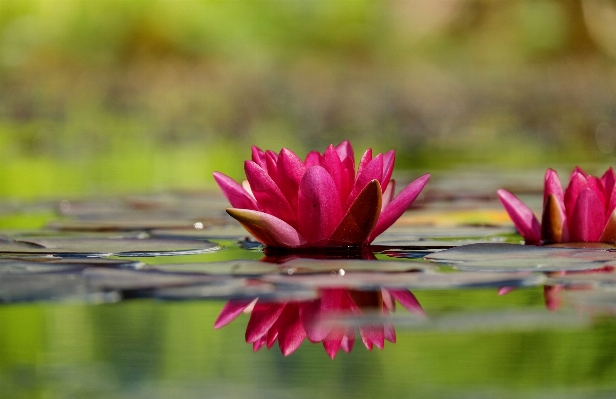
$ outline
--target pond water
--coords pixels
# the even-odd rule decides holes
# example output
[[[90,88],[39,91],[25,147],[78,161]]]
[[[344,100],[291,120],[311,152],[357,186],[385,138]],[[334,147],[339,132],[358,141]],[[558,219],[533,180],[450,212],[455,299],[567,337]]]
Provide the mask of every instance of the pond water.
[[[316,253],[285,253],[262,248],[224,211],[227,204],[217,192],[182,192],[98,199],[45,201],[25,204],[1,204],[0,273],[0,387],[1,398],[211,398],[455,397],[490,398],[612,397],[616,390],[616,272],[616,253],[609,247],[525,247],[493,193],[499,186],[526,193],[525,202],[540,206],[542,177],[540,173],[524,175],[452,174],[433,179],[416,205],[370,247],[360,251],[327,251]]]

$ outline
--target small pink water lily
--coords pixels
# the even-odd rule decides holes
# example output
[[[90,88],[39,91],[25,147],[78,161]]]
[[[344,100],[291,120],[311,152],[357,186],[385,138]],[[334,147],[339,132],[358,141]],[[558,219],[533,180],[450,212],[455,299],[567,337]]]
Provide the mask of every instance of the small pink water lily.
[[[240,184],[220,172],[214,172],[214,178],[232,206],[226,212],[237,220],[260,242],[268,247],[293,248],[342,247],[367,245],[394,223],[407,209],[415,199],[428,181],[429,175],[423,175],[408,185],[394,198],[395,180],[391,179],[394,166],[395,154],[393,150],[373,157],[371,148],[363,154],[356,174],[353,148],[348,140],[335,147],[331,144],[323,154],[315,151],[309,153],[303,162],[294,152],[284,148],[278,153],[263,150],[252,146],[252,159],[245,162],[246,181]]]
[[[329,357],[333,359],[340,349],[348,353],[353,349],[355,338],[355,327],[346,323],[335,322],[339,318],[363,316],[366,312],[379,313],[386,316],[395,311],[395,299],[408,310],[421,316],[425,316],[423,309],[413,294],[405,289],[382,289],[378,291],[362,291],[340,288],[319,289],[319,298],[311,301],[270,302],[258,300],[231,300],[226,303],[215,322],[214,328],[219,329],[230,323],[242,313],[250,313],[250,318],[246,330],[245,338],[247,343],[252,343],[255,352],[265,346],[269,349],[278,341],[282,355],[287,356],[296,351],[305,339],[315,343],[321,342]],[[395,343],[396,338],[394,327],[390,322],[376,323],[372,321],[358,324],[361,339],[367,350],[372,350],[374,346],[383,350],[385,340]]]
[[[543,208],[541,223],[537,219],[530,208],[508,191],[502,189],[497,192],[501,201],[516,227],[525,240],[525,244],[545,244],[571,242],[593,242],[616,243],[616,184],[616,174],[612,168],[608,169],[601,178],[586,174],[581,168],[575,167],[570,176],[569,185],[564,192],[557,174],[552,168],[547,170],[545,177]]]

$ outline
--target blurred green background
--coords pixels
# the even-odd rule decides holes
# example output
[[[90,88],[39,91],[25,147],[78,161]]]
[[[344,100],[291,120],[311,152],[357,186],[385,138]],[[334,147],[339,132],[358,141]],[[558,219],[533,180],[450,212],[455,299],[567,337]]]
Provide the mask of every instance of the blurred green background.
[[[211,172],[218,169],[238,179],[252,144],[277,150],[285,146],[301,153],[349,138],[360,152],[368,146],[380,151],[396,148],[400,167],[433,170],[457,167],[541,168],[555,164],[605,164],[613,161],[616,140],[616,2],[564,0],[519,1],[447,0],[403,1],[259,0],[245,1],[170,1],[0,0],[0,197],[31,198],[163,190],[174,188],[200,189],[213,186]]]

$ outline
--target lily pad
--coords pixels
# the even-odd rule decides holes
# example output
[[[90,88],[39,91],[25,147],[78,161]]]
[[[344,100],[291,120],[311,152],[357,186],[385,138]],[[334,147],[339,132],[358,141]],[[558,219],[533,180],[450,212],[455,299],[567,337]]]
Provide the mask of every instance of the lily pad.
[[[74,299],[89,300],[92,295],[108,292],[140,291],[168,287],[188,286],[195,284],[207,284],[218,286],[227,284],[230,279],[217,276],[201,276],[129,270],[95,267],[90,267],[77,271],[50,273],[21,273],[3,274],[0,280],[0,302],[14,302],[38,300]],[[116,295],[116,300],[120,298]]]
[[[326,275],[321,274],[292,276],[274,275],[263,276],[262,280],[279,284],[288,284],[318,288],[346,287],[345,288],[369,289],[401,287],[411,289],[442,289],[463,288],[500,287],[504,286],[513,287],[535,286],[543,284],[545,277],[541,274],[515,273],[484,273],[478,272],[456,273],[365,273],[360,272],[344,274],[336,273]]]
[[[249,281],[242,279],[235,278],[227,281],[226,285],[194,285],[185,287],[158,289],[152,292],[153,297],[161,299],[187,300],[202,299],[253,299],[258,297],[260,300],[271,301],[298,301],[315,299],[319,296],[316,291],[308,287],[285,286],[279,287],[266,282],[258,281]]]
[[[132,238],[104,238],[82,237],[30,237],[26,240],[0,241],[0,254],[52,254],[60,256],[92,256],[96,257],[113,255],[118,256],[142,257],[153,256],[178,255],[193,254],[216,251],[220,249],[217,244],[205,241],[191,240],[176,240],[152,238],[148,239]]]
[[[616,285],[616,273],[612,272],[596,272],[594,273],[572,273],[561,276],[552,276],[547,280],[547,284],[554,285],[563,285],[567,287],[576,287],[580,286],[592,288],[607,287],[614,288]]]
[[[201,225],[197,224],[196,227],[188,229],[156,229],[151,231],[150,234],[155,237],[176,239],[180,238],[203,239],[220,238],[238,240],[242,239],[250,235],[242,226],[237,223],[222,225]]]
[[[257,261],[245,260],[236,260],[234,261],[220,262],[186,263],[168,264],[146,265],[140,268],[140,270],[155,270],[176,273],[188,273],[207,274],[220,275],[243,276],[249,276],[254,277],[267,274],[281,273],[281,268],[279,265]]]
[[[592,250],[538,246],[532,246],[509,244],[471,244],[427,255],[425,259],[440,263],[448,264],[459,270],[472,271],[551,271],[584,270],[598,268],[616,260],[616,253],[605,250]]]
[[[282,272],[289,275],[298,274],[329,273],[345,274],[349,272],[409,272],[424,271],[432,267],[428,264],[423,262],[403,261],[385,261],[344,259],[335,260],[309,259],[301,258],[286,262],[282,265]]]
[[[108,231],[121,231],[144,230],[175,228],[193,228],[197,222],[203,225],[202,221],[183,220],[177,219],[173,220],[150,218],[135,218],[134,215],[129,215],[128,217],[115,219],[111,218],[106,218],[102,220],[84,220],[78,219],[62,220],[58,220],[48,223],[47,228],[63,231],[93,231],[97,232]]]
[[[608,290],[609,291],[599,290],[585,290],[581,291],[567,291],[562,293],[563,299],[577,308],[581,308],[587,310],[599,311],[602,310],[609,312],[611,315],[616,309],[616,291]]]

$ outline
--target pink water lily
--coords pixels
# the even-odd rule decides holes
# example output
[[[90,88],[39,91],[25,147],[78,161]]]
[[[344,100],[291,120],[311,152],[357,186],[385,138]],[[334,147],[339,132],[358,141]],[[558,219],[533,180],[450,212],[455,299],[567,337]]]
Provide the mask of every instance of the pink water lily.
[[[519,232],[524,237],[526,244],[545,244],[571,242],[593,242],[616,243],[616,181],[616,174],[612,168],[608,169],[601,178],[586,174],[581,168],[576,167],[570,175],[569,185],[564,192],[557,174],[553,169],[548,169],[545,176],[545,182],[542,219],[540,223],[533,213],[531,209],[511,193],[505,190],[498,190],[498,196]]]
[[[391,179],[394,165],[395,154],[393,150],[373,157],[371,148],[363,154],[356,174],[353,148],[347,140],[335,147],[331,144],[323,154],[315,151],[309,153],[303,161],[293,152],[284,148],[278,153],[263,150],[252,146],[252,160],[246,160],[244,167],[247,180],[240,184],[220,172],[214,172],[214,178],[232,206],[226,212],[237,220],[260,242],[268,247],[293,248],[342,247],[367,245],[394,223],[409,207],[428,181],[429,175],[423,175],[408,185],[394,198],[395,180]]]
[[[265,346],[269,349],[278,341],[282,354],[287,356],[294,352],[307,339],[313,343],[322,343],[329,357],[333,359],[340,349],[348,353],[354,346],[356,329],[352,325],[335,321],[348,316],[358,317],[366,313],[380,313],[386,316],[395,310],[395,299],[408,310],[422,316],[426,315],[418,301],[410,291],[402,289],[383,289],[374,292],[353,290],[340,288],[319,289],[319,299],[307,301],[270,302],[258,300],[231,300],[226,303],[215,322],[214,328],[219,329],[230,323],[242,313],[250,313],[250,319],[247,326],[245,335],[246,343],[253,343],[253,350],[257,351]],[[383,349],[385,340],[395,343],[396,339],[394,327],[390,322],[376,323],[368,320],[365,324],[359,323],[358,327],[361,339],[365,347],[370,351],[375,347]]]

